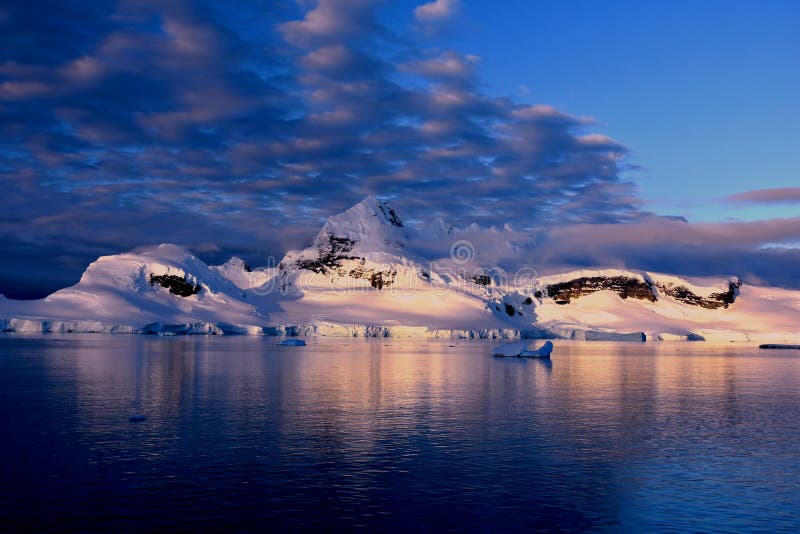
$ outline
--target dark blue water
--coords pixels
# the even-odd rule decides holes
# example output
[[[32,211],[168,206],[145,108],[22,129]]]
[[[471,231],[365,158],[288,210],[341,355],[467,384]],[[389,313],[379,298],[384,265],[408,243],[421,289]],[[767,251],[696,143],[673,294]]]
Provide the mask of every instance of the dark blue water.
[[[499,531],[540,529],[554,531],[790,531],[800,529],[800,352],[765,352],[751,347],[672,344],[556,343],[552,364],[488,357],[488,343],[323,339],[302,348],[275,346],[275,339],[239,337],[164,338],[139,336],[55,335],[31,337],[4,335],[0,337],[0,452],[0,524],[4,529],[123,530],[225,529],[229,530],[308,529],[384,531]],[[129,423],[130,413],[145,413],[145,422]]]

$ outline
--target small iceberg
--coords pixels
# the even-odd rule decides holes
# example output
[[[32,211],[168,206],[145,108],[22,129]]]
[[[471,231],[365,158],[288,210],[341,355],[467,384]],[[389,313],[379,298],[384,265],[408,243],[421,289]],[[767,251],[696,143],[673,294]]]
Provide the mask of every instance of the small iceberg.
[[[304,340],[300,339],[285,339],[279,343],[279,345],[288,346],[305,346],[306,344]]]
[[[138,422],[147,420],[145,415],[137,414],[133,414],[129,416],[129,421],[132,422]]]
[[[516,342],[502,345],[493,349],[492,355],[499,357],[516,357],[539,358],[550,358],[554,346],[551,341],[546,341],[543,345],[535,349],[531,349],[528,343],[524,342]]]

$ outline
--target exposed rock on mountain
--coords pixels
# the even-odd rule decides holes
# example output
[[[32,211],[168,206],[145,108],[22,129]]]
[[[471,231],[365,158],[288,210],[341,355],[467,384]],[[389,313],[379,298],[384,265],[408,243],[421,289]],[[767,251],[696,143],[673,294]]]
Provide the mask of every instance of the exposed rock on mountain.
[[[182,297],[187,297],[199,293],[202,288],[199,284],[193,284],[189,282],[183,277],[175,275],[166,274],[162,275],[158,275],[151,273],[149,280],[149,285],[159,285],[169,290],[171,294]]]
[[[558,304],[569,304],[572,299],[576,299],[582,296],[605,290],[614,292],[624,299],[633,298],[654,302],[658,299],[652,290],[652,285],[648,280],[623,276],[606,277],[595,276],[593,277],[583,277],[554,284],[547,285],[547,295]]]
[[[705,297],[697,295],[684,285],[680,285],[672,283],[657,283],[656,286],[661,293],[681,302],[702,307],[708,309],[726,308],[735,302],[738,289],[742,286],[742,282],[738,280],[734,282],[728,282],[728,290],[724,292],[714,292]]]
[[[345,237],[340,237],[329,234],[319,236],[315,243],[317,252],[316,257],[311,258],[303,257],[297,259],[295,263],[298,268],[312,271],[321,274],[327,274],[328,270],[341,268],[343,260],[359,260],[364,259],[357,256],[347,254],[353,249],[356,241]]]

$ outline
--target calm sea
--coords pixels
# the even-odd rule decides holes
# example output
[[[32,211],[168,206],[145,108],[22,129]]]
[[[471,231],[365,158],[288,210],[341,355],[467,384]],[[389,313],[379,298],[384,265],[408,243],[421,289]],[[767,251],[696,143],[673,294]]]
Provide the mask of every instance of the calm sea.
[[[797,531],[800,527],[800,351],[764,351],[741,344],[556,342],[552,362],[490,358],[490,342],[377,340],[331,338],[309,339],[307,347],[280,347],[274,338],[75,335],[24,336],[0,334],[0,525],[3,530],[225,530],[504,531]],[[128,422],[134,412],[146,415],[144,422]]]

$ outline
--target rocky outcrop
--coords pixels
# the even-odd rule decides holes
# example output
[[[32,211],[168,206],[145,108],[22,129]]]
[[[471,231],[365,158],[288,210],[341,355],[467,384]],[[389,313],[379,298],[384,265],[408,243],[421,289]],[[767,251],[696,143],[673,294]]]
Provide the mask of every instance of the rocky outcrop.
[[[402,227],[404,226],[402,222],[393,209],[387,205],[385,201],[378,201],[377,206],[384,218],[386,220],[392,225],[398,227]]]
[[[705,296],[698,295],[685,286],[671,283],[663,283],[657,282],[656,287],[661,293],[674,299],[684,303],[697,306],[708,309],[728,308],[729,305],[733,304],[736,298],[738,288],[742,285],[742,281],[728,282],[728,290],[724,292],[715,292]]]
[[[657,298],[650,282],[627,276],[614,276],[612,277],[582,277],[558,283],[548,285],[546,289],[547,296],[551,298],[558,304],[569,304],[571,300],[603,290],[615,291],[622,299],[633,298],[655,302]]]
[[[658,300],[659,295],[668,297],[683,303],[709,309],[728,308],[735,300],[742,282],[738,280],[728,282],[728,291],[713,292],[707,295],[699,295],[686,286],[670,282],[657,281],[653,283],[648,278],[640,279],[630,276],[621,276],[612,276],[581,277],[548,285],[546,289],[547,296],[551,298],[558,304],[567,305],[573,300],[599,291],[606,290],[616,292],[622,299],[633,298],[654,302]]]
[[[481,274],[477,274],[470,277],[470,280],[474,283],[478,285],[485,286],[489,286],[491,283],[491,277],[487,274],[483,273]]]
[[[334,274],[340,277],[347,277],[359,280],[369,280],[371,288],[380,289],[390,286],[395,282],[397,271],[391,268],[379,269],[366,267],[366,259],[356,255],[350,254],[357,242],[348,238],[327,234],[317,239],[317,258],[299,258],[294,263],[298,269],[306,270],[325,275]],[[286,265],[282,264],[278,266],[281,271],[286,270]]]
[[[330,234],[326,234],[317,240],[317,258],[301,258],[297,260],[296,264],[298,268],[312,271],[319,274],[327,274],[330,269],[336,269],[340,268],[343,260],[356,259],[362,259],[348,254],[354,247],[355,241],[351,239]],[[285,267],[281,264],[280,268]]]
[[[375,289],[382,289],[391,286],[395,281],[397,274],[396,270],[391,269],[383,270],[377,270],[364,267],[362,259],[362,265],[353,268],[348,271],[347,269],[339,269],[339,276],[348,276],[355,279],[365,279],[370,281],[370,286]]]
[[[181,276],[167,274],[161,275],[150,274],[149,283],[151,286],[158,285],[169,290],[170,294],[182,297],[187,297],[199,293],[202,288],[201,285],[191,283]]]

